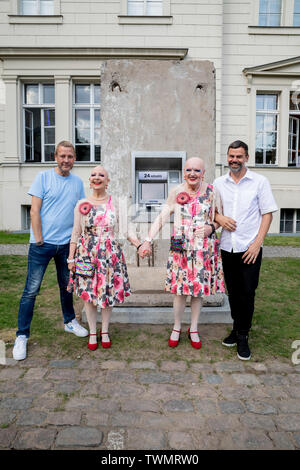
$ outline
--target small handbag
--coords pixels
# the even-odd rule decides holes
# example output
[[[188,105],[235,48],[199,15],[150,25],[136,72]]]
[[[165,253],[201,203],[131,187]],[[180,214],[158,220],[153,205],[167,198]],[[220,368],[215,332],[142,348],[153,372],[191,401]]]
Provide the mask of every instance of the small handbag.
[[[75,274],[80,276],[93,277],[94,275],[95,267],[94,263],[90,262],[85,262],[79,261],[77,260],[75,264]]]
[[[172,235],[170,241],[170,251],[183,253],[185,250],[185,235],[184,233],[181,235]],[[200,192],[200,188],[195,198],[195,202],[193,203],[192,210],[192,215],[189,227],[190,228],[193,218],[195,214],[195,208],[198,198]],[[186,198],[187,199],[183,202],[178,202],[183,205],[190,201]],[[183,195],[188,194],[186,193],[179,193]]]
[[[170,243],[170,250],[173,252],[178,252],[183,253],[184,249],[185,236],[183,235],[179,236],[171,236]]]

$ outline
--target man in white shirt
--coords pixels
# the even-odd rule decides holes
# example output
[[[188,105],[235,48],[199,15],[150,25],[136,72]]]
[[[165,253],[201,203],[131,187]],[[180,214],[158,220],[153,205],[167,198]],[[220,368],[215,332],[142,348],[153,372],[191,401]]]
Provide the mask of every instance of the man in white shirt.
[[[214,182],[214,186],[220,194],[223,207],[223,214],[217,214],[215,219],[222,227],[220,244],[225,281],[228,293],[233,323],[233,329],[229,336],[225,338],[222,344],[229,347],[237,345],[237,353],[239,358],[243,360],[250,360],[251,354],[248,343],[248,334],[251,327],[254,310],[255,291],[258,285],[260,267],[262,256],[262,245],[273,218],[272,213],[278,210],[268,180],[263,176],[249,170],[246,166],[249,157],[247,144],[238,140],[229,145],[227,156],[227,161],[230,169],[227,174],[217,178]]]

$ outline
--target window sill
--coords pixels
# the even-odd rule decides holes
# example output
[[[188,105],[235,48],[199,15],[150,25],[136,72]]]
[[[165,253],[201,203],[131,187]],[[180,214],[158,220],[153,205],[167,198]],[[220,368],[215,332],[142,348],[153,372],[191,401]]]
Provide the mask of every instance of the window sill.
[[[255,166],[255,168],[279,168],[278,164],[277,163],[275,164],[260,164],[256,163]]]
[[[53,15],[49,16],[43,15],[44,16],[32,15],[8,15],[10,24],[62,24],[63,20],[63,16],[61,15]]]
[[[300,35],[300,27],[296,26],[282,26],[278,27],[276,26],[272,27],[268,26],[248,26],[248,34],[255,35]]]
[[[299,167],[295,166],[286,166],[282,165],[280,166],[277,164],[270,165],[264,164],[257,164],[253,165],[247,167],[249,168],[258,168],[271,169],[288,170],[300,170],[300,165]]]
[[[173,23],[173,17],[171,16],[136,16],[120,15],[119,14],[118,19],[119,24],[164,24],[168,25]]]

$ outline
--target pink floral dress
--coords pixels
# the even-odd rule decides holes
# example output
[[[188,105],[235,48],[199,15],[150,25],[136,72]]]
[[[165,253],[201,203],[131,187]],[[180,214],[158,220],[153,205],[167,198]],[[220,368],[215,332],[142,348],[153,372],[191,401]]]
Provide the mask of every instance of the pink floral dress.
[[[213,223],[214,217],[214,209],[216,205],[215,193],[212,185],[208,185],[205,194],[198,196],[198,200],[196,203],[194,198],[187,203],[180,206],[177,202],[175,210],[179,213],[179,226],[175,227],[176,234],[185,233],[185,243],[183,253],[170,251],[167,266],[167,275],[165,283],[165,290],[178,295],[189,295],[195,297],[200,297],[225,292],[224,280],[221,257],[219,247],[219,242],[214,233],[212,237],[195,236],[195,230],[207,223]],[[192,217],[192,210],[194,202],[194,217]]]
[[[79,209],[80,204],[87,200],[82,200],[78,202],[74,212],[74,226],[71,241],[77,242],[76,259],[87,263],[91,258],[96,260],[96,267],[94,277],[89,277],[76,275],[72,273],[70,276],[68,290],[73,292],[85,301],[93,303],[101,308],[110,307],[124,302],[124,298],[131,294],[127,268],[123,252],[119,243],[115,236],[118,232],[117,227],[118,222],[117,217],[117,212],[112,202],[108,206],[105,216],[105,205],[92,206],[90,210],[86,215],[80,214]],[[100,241],[98,253],[96,251],[100,235]]]

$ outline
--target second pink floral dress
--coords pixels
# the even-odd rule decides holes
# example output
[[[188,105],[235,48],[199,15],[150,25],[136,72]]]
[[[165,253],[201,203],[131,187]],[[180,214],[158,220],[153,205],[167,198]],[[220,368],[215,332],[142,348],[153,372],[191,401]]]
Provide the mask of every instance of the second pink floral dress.
[[[185,204],[181,205],[173,200],[174,210],[177,214],[177,224],[175,223],[175,230],[176,234],[185,233],[185,241],[183,253],[170,251],[167,266],[167,275],[165,285],[165,290],[174,294],[181,295],[189,295],[195,297],[200,297],[225,292],[224,280],[221,257],[219,247],[219,242],[215,234],[211,237],[196,236],[196,230],[204,224],[208,224],[213,223],[217,201],[217,197],[212,185],[207,185],[206,191],[196,199],[192,198]],[[194,204],[194,215],[192,218],[193,208]]]

